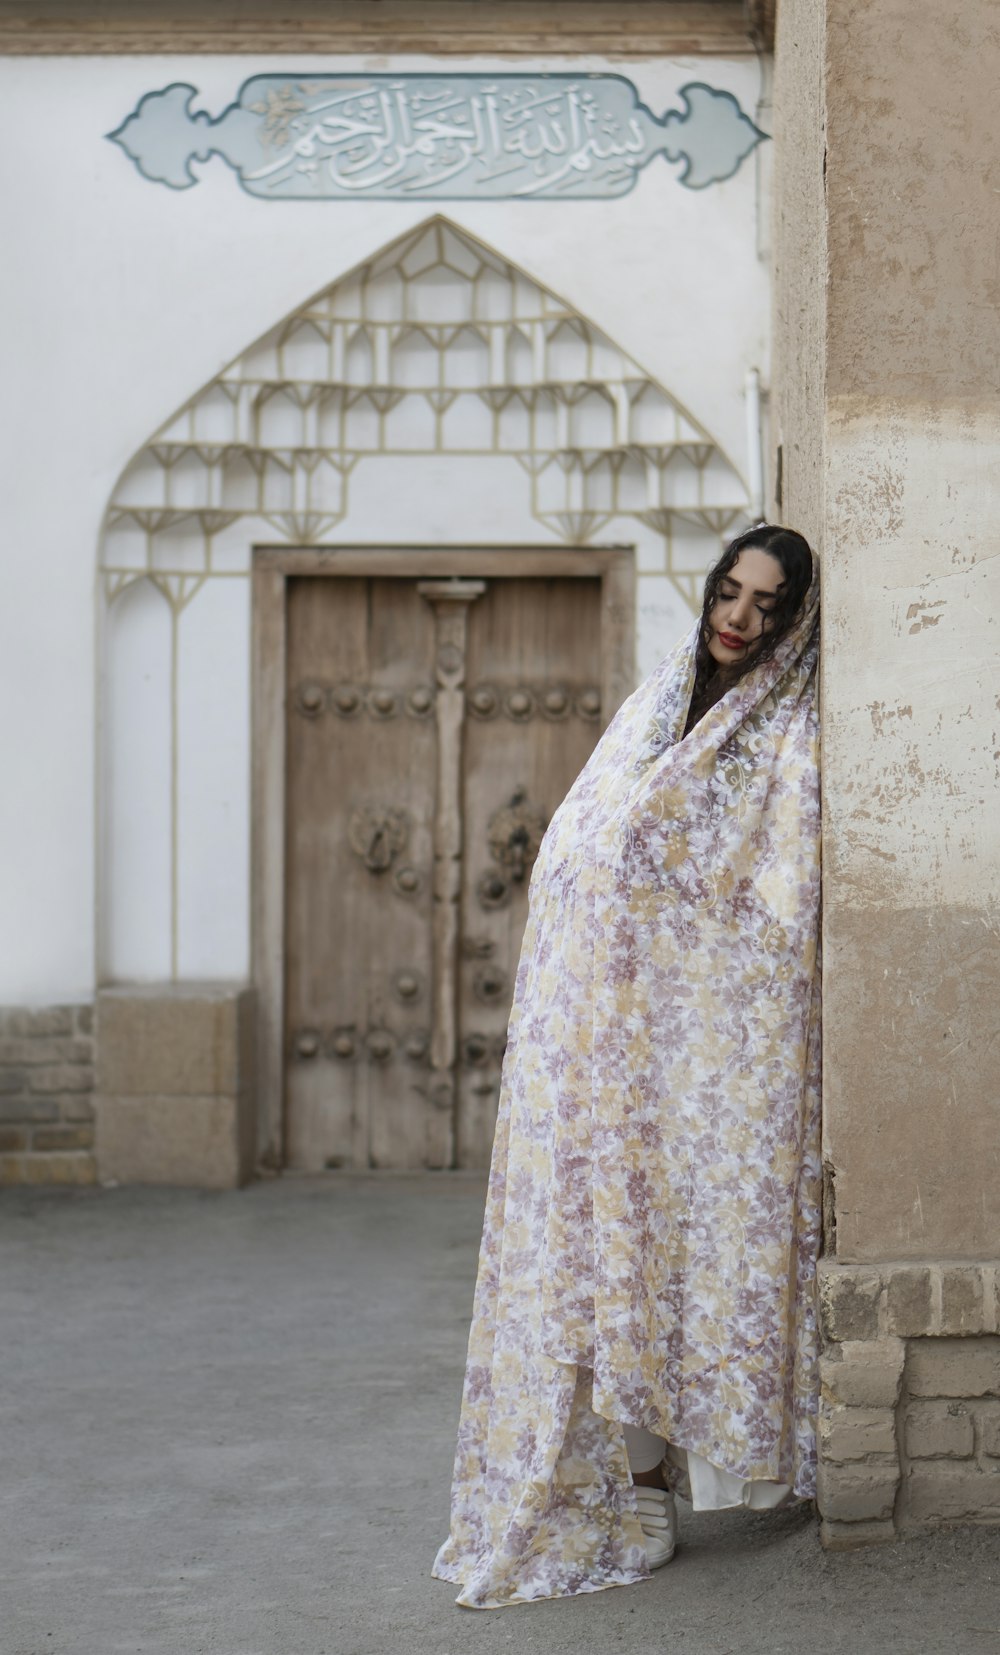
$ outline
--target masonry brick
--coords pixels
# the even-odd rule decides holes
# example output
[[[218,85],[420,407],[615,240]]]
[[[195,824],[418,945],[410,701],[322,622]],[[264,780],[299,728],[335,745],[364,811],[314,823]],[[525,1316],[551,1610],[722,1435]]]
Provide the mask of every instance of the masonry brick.
[[[864,1460],[869,1456],[889,1456],[896,1460],[895,1412],[890,1408],[874,1409],[835,1407],[822,1409],[819,1424],[820,1443],[824,1458],[838,1463]]]
[[[821,1323],[826,1337],[834,1341],[875,1339],[878,1334],[878,1317],[882,1286],[881,1278],[877,1271],[833,1268],[820,1270],[819,1281],[819,1296]]]
[[[59,1113],[62,1120],[69,1123],[92,1123],[95,1118],[95,1107],[92,1097],[80,1094],[72,1094],[59,1100]]]
[[[966,1403],[959,1400],[936,1400],[912,1404],[907,1409],[905,1417],[904,1438],[907,1454],[912,1458],[967,1458],[972,1456],[974,1449],[974,1426],[973,1417]]]
[[[965,1398],[1000,1394],[1000,1336],[983,1336],[976,1338],[913,1339],[908,1349],[907,1370],[907,1386],[911,1395],[918,1397],[952,1397]]]
[[[926,1523],[936,1521],[981,1521],[985,1519],[1000,1519],[1000,1469],[983,1469],[971,1461],[924,1460],[915,1462],[908,1470],[903,1489],[903,1514],[906,1521]]]
[[[30,1090],[40,1093],[93,1092],[94,1070],[87,1065],[57,1064],[28,1070]]]
[[[39,1039],[72,1034],[73,1028],[73,1009],[68,1007],[59,1007],[32,1009],[16,1007],[4,1010],[0,1015],[0,1036],[6,1037]]]
[[[820,1540],[825,1550],[847,1550],[866,1545],[893,1542],[898,1536],[892,1520],[858,1522],[826,1521],[820,1524]]]
[[[862,1465],[838,1466],[821,1460],[818,1469],[817,1503],[822,1519],[830,1521],[856,1522],[891,1520],[899,1481],[899,1471],[896,1465]]]
[[[73,1064],[90,1064],[93,1056],[93,1043],[89,1040],[69,1037],[56,1039],[35,1040],[28,1038],[0,1038],[0,1065],[33,1065],[58,1063]]]
[[[1000,1458],[1000,1401],[985,1401],[975,1406],[974,1410],[982,1452],[989,1457]]]
[[[36,1151],[91,1149],[93,1145],[93,1128],[89,1126],[58,1126],[36,1128],[32,1135],[32,1148]]]
[[[93,1007],[84,1005],[35,1008],[0,1008],[0,1182],[92,1182],[95,1175],[92,1142],[94,1072]]]
[[[96,1163],[93,1155],[84,1151],[0,1154],[0,1184],[44,1184],[67,1185],[91,1184],[96,1181]]]
[[[942,1270],[942,1312],[941,1331],[944,1335],[982,1332],[983,1326],[983,1286],[981,1274],[977,1268],[950,1267]]]
[[[846,1341],[820,1358],[820,1375],[824,1392],[829,1402],[852,1408],[893,1408],[898,1399],[906,1349],[903,1340],[891,1338],[868,1341]]]
[[[0,1124],[15,1123],[49,1122],[58,1120],[60,1112],[59,1100],[36,1097],[0,1097]]]
[[[929,1333],[931,1320],[931,1273],[927,1267],[894,1269],[888,1278],[886,1299],[888,1327],[893,1334],[904,1337]]]

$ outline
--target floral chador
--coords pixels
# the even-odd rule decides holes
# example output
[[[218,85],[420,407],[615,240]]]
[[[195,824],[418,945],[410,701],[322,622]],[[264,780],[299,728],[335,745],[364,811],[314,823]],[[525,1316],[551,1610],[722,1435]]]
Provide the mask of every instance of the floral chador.
[[[814,1295],[820,1224],[819,960],[820,838],[817,683],[817,583],[797,627],[683,735],[694,682],[697,626],[621,708],[550,824],[532,873],[529,912],[515,990],[488,1193],[454,1474],[451,1530],[433,1565],[436,1576],[461,1585],[460,1604],[483,1609],[637,1582],[649,1574],[620,1424],[638,1424],[743,1479],[787,1482],[802,1497],[815,1492],[816,1333]]]

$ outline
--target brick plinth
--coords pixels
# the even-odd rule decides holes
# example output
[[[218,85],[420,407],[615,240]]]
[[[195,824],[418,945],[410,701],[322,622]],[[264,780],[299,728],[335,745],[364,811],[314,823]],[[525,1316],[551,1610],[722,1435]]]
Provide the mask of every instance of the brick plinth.
[[[1000,1521],[1000,1265],[946,1261],[853,1266],[826,1259],[820,1264],[818,1294],[824,1348],[820,1368],[818,1503],[823,1544],[834,1550],[882,1541],[904,1532],[951,1522]]]
[[[94,1127],[94,1019],[91,1005],[0,1009],[0,1184],[86,1184],[95,1182]]]

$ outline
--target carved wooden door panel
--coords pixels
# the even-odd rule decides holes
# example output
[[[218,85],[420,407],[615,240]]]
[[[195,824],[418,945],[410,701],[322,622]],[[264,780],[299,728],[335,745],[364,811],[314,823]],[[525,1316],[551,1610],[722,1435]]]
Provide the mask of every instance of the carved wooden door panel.
[[[334,576],[288,582],[285,1037],[286,1160],[292,1168],[486,1166],[489,1160],[506,1024],[526,912],[528,876],[541,832],[596,742],[600,727],[600,580],[586,577],[465,580]]]
[[[456,1163],[466,1167],[489,1166],[505,1034],[527,909],[528,878],[542,832],[595,745],[600,731],[600,582],[586,579],[494,580],[470,614],[463,777],[462,942],[458,979],[460,1041],[457,1074]]]
[[[426,1158],[426,1102],[422,1094],[430,1036],[431,916],[435,753],[434,616],[411,580],[321,578],[289,581],[288,616],[286,879],[286,1158],[290,1166],[312,1171],[331,1166],[421,1166]]]

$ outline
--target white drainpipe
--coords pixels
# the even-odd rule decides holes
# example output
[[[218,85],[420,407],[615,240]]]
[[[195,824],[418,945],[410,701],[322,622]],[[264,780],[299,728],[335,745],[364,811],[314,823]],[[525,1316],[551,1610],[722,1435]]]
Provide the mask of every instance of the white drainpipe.
[[[747,448],[747,477],[750,496],[750,507],[754,521],[762,520],[764,513],[764,486],[760,377],[757,368],[749,368],[745,377],[745,405]]]

